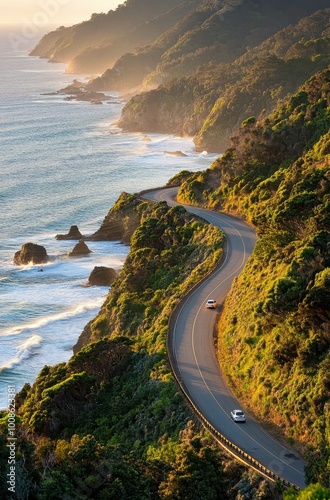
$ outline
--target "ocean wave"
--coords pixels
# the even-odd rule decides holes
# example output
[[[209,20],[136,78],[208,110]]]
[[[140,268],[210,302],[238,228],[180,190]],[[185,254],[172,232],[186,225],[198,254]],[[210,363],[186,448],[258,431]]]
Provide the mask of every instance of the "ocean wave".
[[[85,312],[97,309],[101,306],[104,300],[104,297],[99,297],[86,303],[77,305],[60,313],[58,313],[43,317],[31,322],[29,322],[19,325],[14,328],[10,328],[1,332],[0,337],[5,338],[12,336],[16,336],[34,330],[34,331],[46,326],[52,325],[57,322],[65,321],[85,313]]]
[[[22,264],[17,267],[17,272],[21,272],[33,270],[38,269],[38,270],[44,267],[51,266],[53,266],[56,261],[57,257],[48,255],[48,259],[47,262],[36,264],[31,261],[27,264],[22,265]]]
[[[17,351],[15,357],[9,359],[4,362],[0,367],[0,372],[7,370],[11,370],[14,366],[19,365],[22,361],[31,357],[42,342],[42,336],[34,334],[17,346]]]

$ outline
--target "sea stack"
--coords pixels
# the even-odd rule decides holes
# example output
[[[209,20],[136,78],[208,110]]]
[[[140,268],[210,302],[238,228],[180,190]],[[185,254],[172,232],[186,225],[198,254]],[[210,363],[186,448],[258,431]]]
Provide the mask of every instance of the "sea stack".
[[[26,265],[30,263],[35,264],[41,264],[45,263],[49,260],[46,249],[43,246],[28,242],[22,246],[20,251],[16,252],[14,256],[14,263],[17,265]]]
[[[77,243],[72,251],[68,254],[70,257],[73,256],[78,256],[85,255],[91,253],[91,251],[88,247],[84,241],[79,241],[79,243]]]
[[[103,266],[95,266],[89,277],[88,284],[91,286],[110,286],[116,278],[118,275],[116,271],[114,269]]]
[[[80,233],[78,226],[76,225],[72,225],[69,231],[69,233],[63,235],[59,234],[54,237],[58,240],[82,240],[80,239],[84,236]]]

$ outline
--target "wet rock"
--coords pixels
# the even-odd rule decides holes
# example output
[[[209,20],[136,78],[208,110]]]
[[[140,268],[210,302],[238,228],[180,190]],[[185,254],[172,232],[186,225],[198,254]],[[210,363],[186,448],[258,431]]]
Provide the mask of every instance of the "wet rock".
[[[114,269],[103,266],[96,266],[90,274],[88,282],[90,286],[110,286],[117,276],[117,272]]]
[[[16,252],[14,256],[14,263],[17,265],[26,265],[30,263],[35,264],[40,264],[45,263],[49,260],[46,249],[43,246],[28,242],[22,246],[20,251]]]
[[[126,193],[122,193],[114,206],[112,207],[103,221],[100,228],[91,236],[85,239],[88,241],[119,241],[125,244],[129,244],[131,236],[140,224],[140,215],[137,209],[140,203],[140,202],[136,196]]]
[[[79,230],[77,225],[72,225],[69,231],[69,233],[61,235],[61,234],[56,235],[55,239],[56,238],[58,240],[81,240],[82,236],[83,237]]]
[[[91,253],[91,251],[88,247],[84,241],[79,241],[75,246],[72,251],[68,254],[70,257],[73,256],[78,256],[85,255]]]

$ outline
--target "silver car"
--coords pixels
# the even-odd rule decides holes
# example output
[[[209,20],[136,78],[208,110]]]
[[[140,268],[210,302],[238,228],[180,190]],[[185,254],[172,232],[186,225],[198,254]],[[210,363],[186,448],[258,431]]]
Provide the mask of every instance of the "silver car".
[[[205,303],[206,308],[212,309],[216,309],[217,305],[217,304],[216,300],[210,299],[208,301],[207,299],[206,305]]]
[[[231,411],[231,418],[236,422],[244,422],[245,424],[246,420],[245,415],[242,410],[238,409],[236,409]]]

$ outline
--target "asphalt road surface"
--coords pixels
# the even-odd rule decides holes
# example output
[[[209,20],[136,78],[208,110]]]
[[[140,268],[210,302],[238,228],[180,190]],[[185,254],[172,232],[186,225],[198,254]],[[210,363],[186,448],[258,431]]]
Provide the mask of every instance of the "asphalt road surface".
[[[252,252],[256,241],[255,231],[244,222],[231,216],[194,207],[184,206],[188,211],[200,216],[209,222],[219,227],[226,235],[226,254],[223,264],[205,281],[198,286],[181,304],[176,319],[170,344],[177,370],[177,376],[182,382],[186,392],[194,404],[209,423],[231,442],[281,478],[301,488],[306,486],[304,469],[306,464],[295,452],[283,446],[260,426],[239,403],[232,393],[223,376],[215,352],[213,337],[214,327],[217,311],[206,309],[205,304],[208,299],[215,299],[219,304],[223,303],[234,279],[242,270],[246,261]],[[177,204],[174,200],[177,188],[156,190],[142,195],[143,197],[156,201],[165,200],[170,205]],[[246,423],[234,423],[230,416],[231,409],[243,409],[246,416]]]

